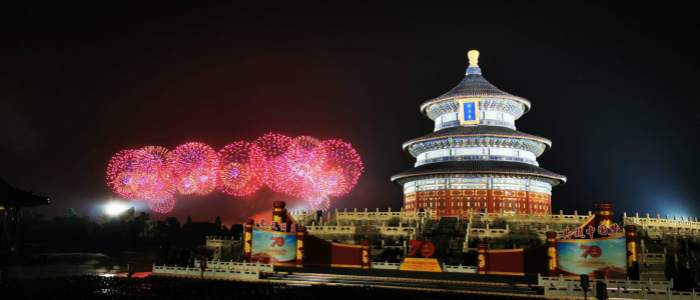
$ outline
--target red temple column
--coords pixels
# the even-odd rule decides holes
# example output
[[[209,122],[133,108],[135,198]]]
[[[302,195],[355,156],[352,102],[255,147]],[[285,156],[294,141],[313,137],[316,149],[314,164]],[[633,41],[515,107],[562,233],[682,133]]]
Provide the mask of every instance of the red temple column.
[[[558,266],[557,239],[556,241],[557,233],[549,230],[546,234],[547,255],[548,257],[548,272],[549,276],[558,276],[559,271]]]
[[[243,254],[244,258],[247,262],[251,260],[252,248],[252,232],[254,224],[254,220],[250,219],[244,224],[243,241]]]
[[[635,225],[627,225],[623,228],[625,228],[627,264],[627,272],[629,279],[634,280],[639,280],[639,260],[637,248],[638,240],[638,236]]]
[[[362,246],[361,251],[362,258],[361,256],[362,261],[361,261],[363,270],[364,269],[368,269],[370,268],[371,260],[370,258],[371,256],[369,244],[369,241],[366,240],[361,243]]]
[[[296,252],[296,259],[295,266],[300,268],[303,267],[304,255],[304,244],[306,233],[306,232],[305,228],[301,226],[297,226],[296,237],[297,235]]]
[[[480,274],[486,274],[487,272],[487,253],[486,255],[487,248],[487,244],[480,244],[478,245],[477,256],[477,272]]]
[[[492,189],[488,189],[487,192],[487,203],[486,212],[489,213],[494,212],[498,212],[494,209],[495,205],[495,200],[494,192]]]

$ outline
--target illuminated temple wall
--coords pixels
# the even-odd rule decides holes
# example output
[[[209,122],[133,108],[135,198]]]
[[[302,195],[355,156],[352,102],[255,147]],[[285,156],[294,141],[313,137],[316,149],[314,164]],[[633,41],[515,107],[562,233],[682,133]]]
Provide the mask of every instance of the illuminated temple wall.
[[[480,177],[473,178],[432,178],[405,182],[404,187],[404,208],[409,212],[418,210],[422,208],[434,212],[436,216],[468,216],[470,212],[489,212],[531,214],[551,214],[551,187],[549,183],[533,179]]]
[[[421,208],[432,210],[437,217],[442,216],[458,216],[467,217],[472,212],[496,212],[526,214],[551,214],[551,196],[546,194],[531,192],[520,191],[480,190],[438,190],[434,191],[425,191],[405,194],[404,198],[406,211],[414,211]]]

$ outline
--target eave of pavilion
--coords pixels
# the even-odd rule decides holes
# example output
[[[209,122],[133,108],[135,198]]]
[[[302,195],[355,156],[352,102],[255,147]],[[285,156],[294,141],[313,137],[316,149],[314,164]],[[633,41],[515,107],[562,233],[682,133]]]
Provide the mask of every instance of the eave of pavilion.
[[[494,137],[520,139],[531,140],[542,144],[551,149],[552,142],[549,139],[530,134],[524,133],[507,127],[484,125],[479,125],[477,126],[458,126],[445,128],[435,132],[430,133],[426,135],[406,141],[402,146],[404,150],[415,144],[423,142],[431,141],[449,138],[462,138],[485,137]]]
[[[10,185],[1,178],[0,179],[0,206],[5,207],[26,207],[50,204],[50,200],[48,197],[36,195],[31,192],[21,190]]]
[[[507,161],[449,161],[422,165],[400,173],[396,174],[391,177],[391,181],[401,183],[405,182],[413,178],[435,176],[466,175],[484,175],[528,177],[534,177],[549,182],[553,185],[565,183],[567,179],[566,176],[558,174],[534,165],[523,163]]]

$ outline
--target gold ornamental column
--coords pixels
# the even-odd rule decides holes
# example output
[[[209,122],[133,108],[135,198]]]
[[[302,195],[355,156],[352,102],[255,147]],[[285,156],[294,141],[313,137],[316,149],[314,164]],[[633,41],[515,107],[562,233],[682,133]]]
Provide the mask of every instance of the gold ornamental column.
[[[285,214],[285,209],[286,203],[282,201],[274,201],[273,204],[273,209],[272,222],[277,224],[280,225],[286,221]]]
[[[296,250],[296,261],[295,266],[300,268],[303,267],[304,255],[304,242],[306,234],[306,232],[305,228],[301,226],[297,226],[296,237],[297,235]]]
[[[559,271],[558,266],[557,239],[556,241],[557,233],[549,230],[546,234],[547,253],[548,261],[548,272],[549,276],[558,276]]]
[[[627,225],[624,227],[625,231],[626,242],[627,258],[627,272],[629,279],[634,280],[639,280],[639,260],[637,248],[638,240],[638,236],[635,225]]]
[[[252,250],[252,232],[254,224],[254,220],[250,219],[244,224],[243,241],[243,255],[245,260],[250,262],[251,258]]]
[[[370,254],[369,241],[366,240],[361,243],[362,247],[361,253],[362,257],[361,256],[362,262],[361,260],[362,268],[365,269],[369,269],[370,267]]]
[[[478,252],[477,259],[477,272],[480,274],[486,274],[487,272],[487,258],[486,254],[487,248],[487,244],[479,244],[478,247],[477,254]]]
[[[595,223],[596,227],[602,224],[608,228],[612,225],[613,221],[613,205],[610,203],[601,203],[596,205],[596,218]]]

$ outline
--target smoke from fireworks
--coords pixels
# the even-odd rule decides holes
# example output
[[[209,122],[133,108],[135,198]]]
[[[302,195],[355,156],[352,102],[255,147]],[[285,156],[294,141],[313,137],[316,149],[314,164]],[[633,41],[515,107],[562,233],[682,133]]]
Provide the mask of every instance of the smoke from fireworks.
[[[151,210],[160,213],[168,213],[176,206],[175,194],[207,194],[216,189],[233,196],[249,196],[265,185],[274,191],[304,200],[313,209],[325,209],[329,207],[330,198],[345,195],[355,186],[364,169],[360,156],[351,144],[337,139],[321,141],[310,136],[291,137],[274,133],[268,133],[251,142],[237,141],[227,145],[218,152],[206,144],[195,142],[180,145],[171,151],[159,146],[149,146],[134,150],[121,150],[113,156],[107,166],[106,182],[113,192],[126,199],[147,201]]]
[[[176,202],[176,200],[172,197],[168,198],[159,200],[148,201],[149,209],[150,209],[155,212],[163,214],[168,213],[174,209]]]

